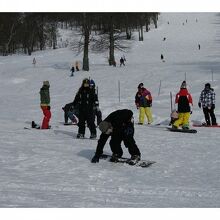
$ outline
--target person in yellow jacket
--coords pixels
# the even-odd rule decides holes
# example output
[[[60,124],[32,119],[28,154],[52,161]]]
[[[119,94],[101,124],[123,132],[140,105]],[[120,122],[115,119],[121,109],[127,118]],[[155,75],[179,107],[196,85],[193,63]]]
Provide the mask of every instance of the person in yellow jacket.
[[[148,124],[151,124],[153,121],[151,106],[152,108],[152,97],[150,91],[149,91],[145,88],[144,87],[143,83],[140,83],[138,86],[138,92],[136,94],[135,99],[135,103],[138,110],[139,108],[139,123],[137,123],[141,125],[144,124],[144,119],[146,114]]]

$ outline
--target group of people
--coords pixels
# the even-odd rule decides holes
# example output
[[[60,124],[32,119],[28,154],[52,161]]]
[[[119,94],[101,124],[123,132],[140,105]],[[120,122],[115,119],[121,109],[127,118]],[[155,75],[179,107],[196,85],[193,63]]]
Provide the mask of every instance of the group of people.
[[[78,131],[77,138],[84,138],[86,126],[86,124],[90,131],[90,138],[93,139],[97,137],[96,127],[98,126],[101,132],[102,132],[99,139],[95,153],[91,161],[93,163],[99,162],[99,159],[103,153],[103,149],[109,137],[112,139],[109,142],[112,153],[111,161],[116,162],[124,154],[121,146],[122,140],[124,144],[131,156],[130,160],[136,162],[140,160],[141,154],[139,149],[134,139],[134,125],[133,112],[128,109],[117,110],[111,113],[102,121],[102,114],[99,108],[98,94],[97,93],[94,80],[86,78],[82,80],[82,84],[75,96],[73,102],[67,104],[63,107],[65,124],[68,124],[68,119],[77,124],[78,126]],[[189,129],[189,120],[192,113],[193,100],[191,95],[187,89],[186,81],[183,81],[180,87],[180,91],[176,95],[175,102],[176,110],[171,115],[171,121],[172,127],[177,129],[181,126],[184,129]],[[145,88],[143,83],[138,84],[138,90],[135,96],[135,104],[139,112],[139,124],[143,126],[145,114],[149,125],[153,122],[151,107],[152,107],[152,96],[149,90]],[[202,108],[207,126],[212,125],[217,125],[214,112],[215,106],[215,94],[214,90],[209,83],[205,83],[205,87],[201,92],[198,104],[199,108]],[[41,108],[43,112],[44,116],[42,123],[41,129],[49,129],[50,127],[49,122],[51,117],[50,106],[49,81],[44,81],[41,89],[40,90]],[[97,117],[97,125],[95,125],[95,117]]]
[[[181,85],[180,90],[176,95],[175,101],[176,109],[175,111],[171,113],[171,123],[173,128],[178,129],[181,125],[182,129],[189,129],[189,123],[190,115],[192,114],[192,110],[193,102],[192,95],[188,92],[187,88],[186,81],[183,81]],[[204,116],[206,121],[204,125],[209,126],[213,126],[217,125],[216,118],[214,113],[215,105],[215,93],[213,87],[212,89],[210,83],[206,83],[204,88],[201,93],[199,99],[198,106],[203,109]]]

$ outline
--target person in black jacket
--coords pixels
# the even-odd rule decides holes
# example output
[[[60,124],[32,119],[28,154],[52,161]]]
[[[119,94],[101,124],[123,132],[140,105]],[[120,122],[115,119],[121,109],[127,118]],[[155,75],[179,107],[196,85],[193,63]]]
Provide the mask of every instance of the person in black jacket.
[[[102,113],[99,107],[98,94],[98,88],[96,91],[95,83],[93,79],[90,79],[90,89],[94,92],[95,96],[95,100],[96,100],[94,107],[93,105],[94,115],[94,122],[96,117],[97,126],[99,125],[102,120]]]
[[[78,92],[77,93],[73,102],[74,107],[78,106],[79,112],[79,120],[78,124],[79,128],[78,131],[77,138],[84,138],[85,130],[85,122],[86,122],[91,134],[90,139],[96,138],[96,129],[94,121],[94,107],[97,101],[97,96],[95,96],[95,93],[91,90],[89,86],[90,84],[89,79],[85,78],[82,82],[82,84]]]
[[[123,153],[122,147],[121,146],[121,142],[123,141],[126,148],[128,148],[128,152],[129,152],[131,156],[131,160],[137,161],[141,160],[140,159],[141,154],[135,142],[134,137],[133,111],[126,109],[121,109],[123,110],[118,110],[113,112],[106,117],[99,125],[99,128],[102,132],[98,141],[98,143],[95,154],[91,161],[92,163],[96,163],[99,162],[99,158],[103,153],[103,149],[109,137],[111,136],[110,145],[111,150],[113,154],[112,155],[111,161],[116,163],[118,158],[122,157]]]

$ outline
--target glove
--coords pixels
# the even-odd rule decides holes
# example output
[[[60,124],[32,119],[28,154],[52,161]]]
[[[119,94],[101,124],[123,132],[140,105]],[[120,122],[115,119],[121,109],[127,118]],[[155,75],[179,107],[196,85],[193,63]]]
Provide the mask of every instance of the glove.
[[[192,111],[190,111],[190,114],[192,114]]]
[[[215,104],[212,104],[212,109],[215,109]]]
[[[199,101],[198,105],[200,109],[201,107],[201,103]]]
[[[91,163],[98,163],[99,161],[99,156],[95,155],[94,156],[91,161]]]

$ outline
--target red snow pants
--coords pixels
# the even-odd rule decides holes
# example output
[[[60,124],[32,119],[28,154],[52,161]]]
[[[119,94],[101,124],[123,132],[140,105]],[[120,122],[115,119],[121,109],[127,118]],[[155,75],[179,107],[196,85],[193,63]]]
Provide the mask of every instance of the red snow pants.
[[[41,129],[48,129],[49,127],[49,123],[51,116],[50,107],[48,106],[41,106],[42,112],[43,110],[44,117],[42,123]]]

